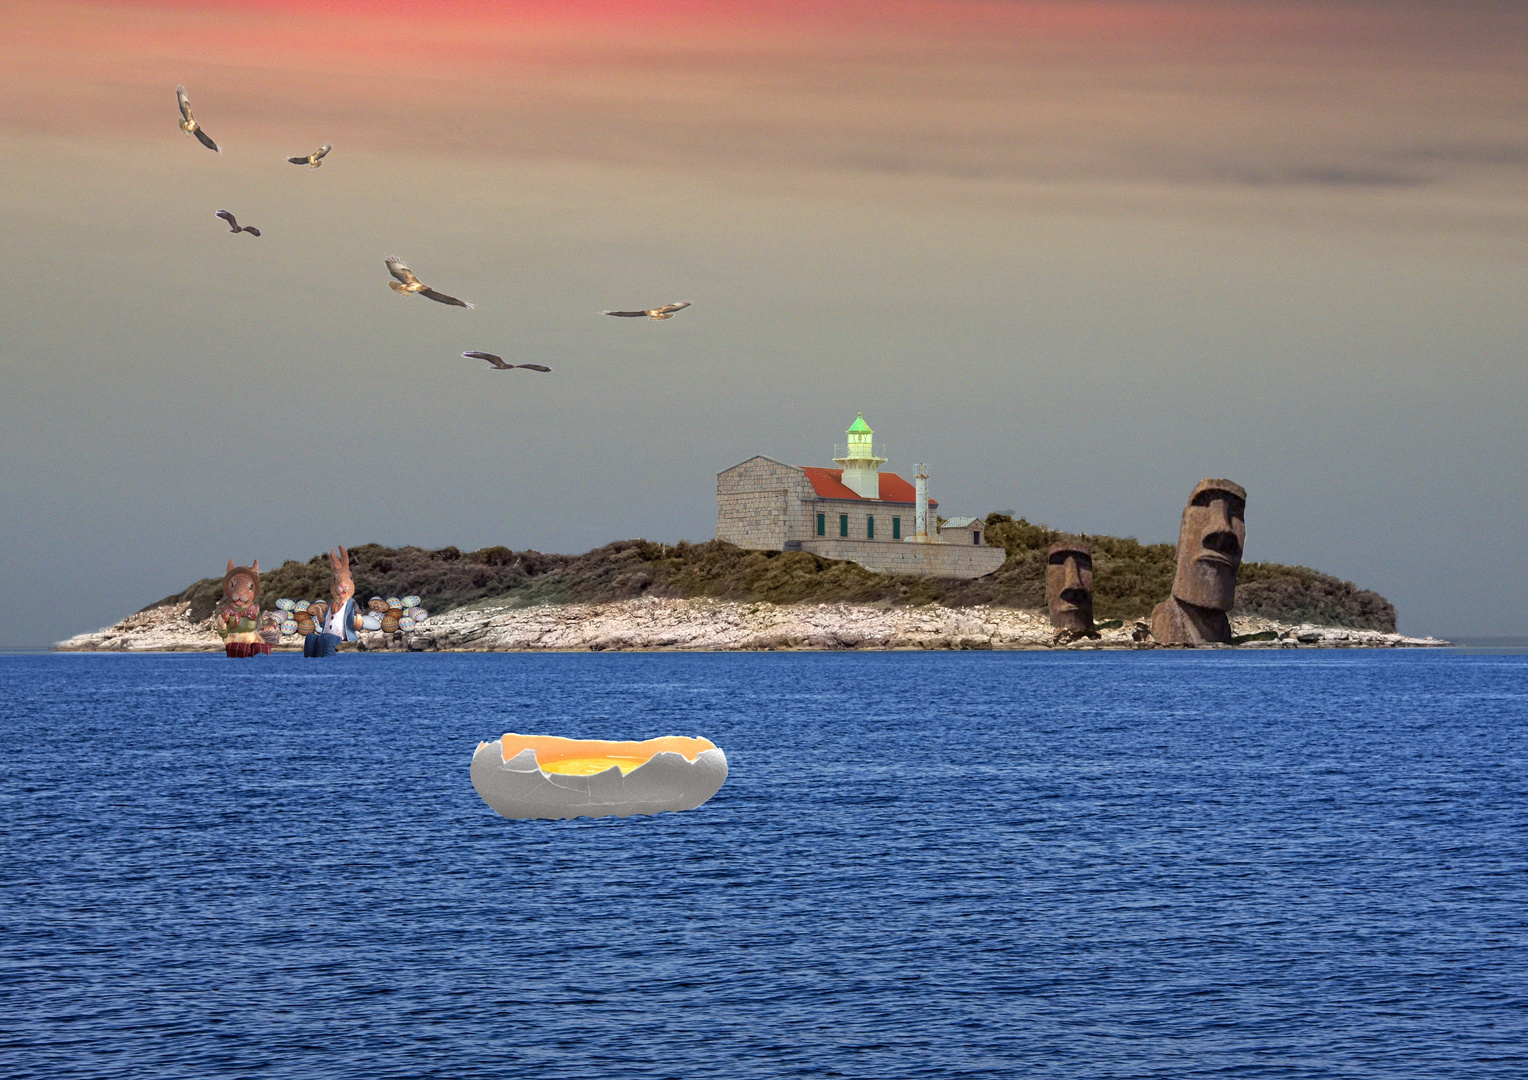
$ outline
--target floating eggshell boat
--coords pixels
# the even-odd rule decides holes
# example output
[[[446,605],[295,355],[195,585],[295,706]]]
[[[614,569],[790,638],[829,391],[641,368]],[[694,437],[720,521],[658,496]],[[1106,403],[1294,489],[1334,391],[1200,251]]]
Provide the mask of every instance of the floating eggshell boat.
[[[577,740],[553,736],[531,736],[509,733],[496,740],[480,743],[471,761],[471,782],[478,793],[498,814],[510,819],[618,816],[695,809],[710,799],[721,787],[729,771],[724,753],[707,739],[670,736],[640,741]]]

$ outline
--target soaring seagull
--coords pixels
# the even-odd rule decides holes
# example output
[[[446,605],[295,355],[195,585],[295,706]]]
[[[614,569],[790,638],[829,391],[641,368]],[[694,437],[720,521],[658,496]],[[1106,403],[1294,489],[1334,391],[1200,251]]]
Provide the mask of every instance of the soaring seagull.
[[[626,311],[605,310],[600,313],[604,315],[629,318],[646,317],[652,321],[659,321],[673,318],[678,311],[691,306],[691,302],[686,300],[661,306],[653,309]]]
[[[508,364],[498,355],[482,351],[467,351],[462,354],[463,357],[481,359],[487,362],[492,368],[502,370],[510,370],[520,368],[543,372],[551,372],[550,367],[538,364]]]
[[[215,152],[221,152],[219,147],[213,140],[200,126],[192,114],[191,106],[184,87],[177,85],[176,92],[181,115],[180,128],[188,137],[193,136],[205,146]]]
[[[322,159],[332,150],[332,144],[325,143],[310,155],[290,157],[286,160],[295,165],[308,165],[313,168],[320,168]]]
[[[218,209],[215,215],[229,224],[231,232],[235,234],[242,232],[246,232],[256,237],[260,237],[261,231],[255,226],[240,226],[237,222],[234,214],[225,209]]]
[[[387,269],[397,281],[387,283],[393,290],[401,295],[407,295],[416,293],[443,304],[458,306],[470,309],[475,305],[439,292],[427,286],[419,280],[399,257],[391,257],[386,260]]]

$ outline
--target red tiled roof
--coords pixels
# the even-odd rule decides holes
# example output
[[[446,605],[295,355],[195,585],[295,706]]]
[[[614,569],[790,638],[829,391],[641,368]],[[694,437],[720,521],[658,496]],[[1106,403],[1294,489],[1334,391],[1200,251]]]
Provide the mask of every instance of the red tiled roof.
[[[860,499],[859,495],[842,483],[842,470],[814,467],[802,467],[817,496],[823,498],[846,499]],[[916,490],[913,484],[892,473],[881,471],[879,475],[879,500],[887,502],[914,504],[916,496]],[[929,499],[930,507],[937,507],[937,500]]]

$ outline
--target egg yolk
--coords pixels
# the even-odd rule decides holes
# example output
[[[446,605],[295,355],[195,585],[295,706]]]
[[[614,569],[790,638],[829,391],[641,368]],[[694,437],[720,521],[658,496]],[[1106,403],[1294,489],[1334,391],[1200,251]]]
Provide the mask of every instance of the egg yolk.
[[[595,775],[608,769],[613,765],[619,767],[623,775],[643,764],[648,759],[642,758],[610,756],[597,756],[564,758],[549,762],[537,762],[542,770],[551,773],[579,776]]]

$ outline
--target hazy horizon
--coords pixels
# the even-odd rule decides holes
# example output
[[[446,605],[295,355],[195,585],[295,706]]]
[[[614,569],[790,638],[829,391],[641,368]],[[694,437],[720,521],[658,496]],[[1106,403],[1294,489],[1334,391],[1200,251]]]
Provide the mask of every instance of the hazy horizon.
[[[1515,539],[1528,523],[1523,427],[1528,263],[1528,13],[1508,4],[1218,3],[604,3],[567,12],[555,4],[340,5],[315,16],[296,3],[22,4],[0,16],[0,195],[13,269],[4,300],[0,646],[36,645],[100,627],[235,561],[305,559],[338,543],[582,551],[614,539],[705,540],[714,535],[714,474],[754,454],[821,466],[862,411],[896,472],[928,460],[942,512],[1008,510],[1059,529],[1173,542],[1186,495],[1200,477],[1227,476],[1249,489],[1247,559],[1307,565],[1386,595],[1408,634],[1515,635],[1528,594]],[[390,293],[383,258],[402,255],[427,283],[477,304],[471,312]],[[695,306],[666,323],[600,318],[598,310],[685,299]],[[216,156],[176,130],[176,83],[225,152]],[[552,374],[488,372],[465,348],[553,366]],[[317,171],[283,162],[326,141],[336,148]],[[264,234],[234,237],[211,215],[223,206]]]

